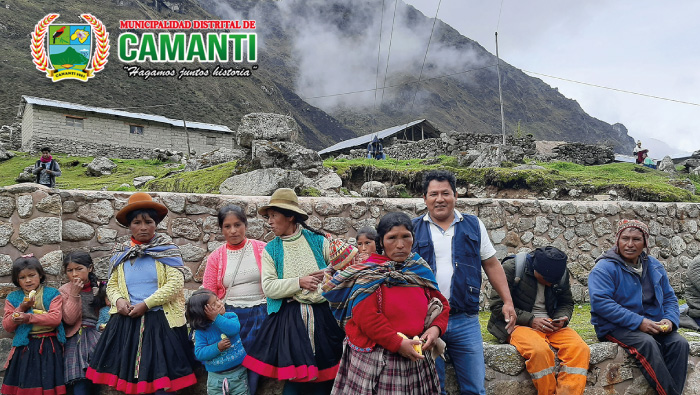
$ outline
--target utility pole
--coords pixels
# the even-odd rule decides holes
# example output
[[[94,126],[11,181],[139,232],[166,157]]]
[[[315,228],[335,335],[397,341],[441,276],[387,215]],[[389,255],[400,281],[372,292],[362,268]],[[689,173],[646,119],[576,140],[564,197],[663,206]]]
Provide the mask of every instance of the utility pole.
[[[498,47],[498,41],[497,32],[495,32],[496,51],[497,63],[497,71],[498,81],[499,97],[500,105],[501,119],[502,127],[503,145],[507,144],[506,143],[505,125],[504,118],[504,113],[502,95],[501,81],[500,70],[500,61]]]

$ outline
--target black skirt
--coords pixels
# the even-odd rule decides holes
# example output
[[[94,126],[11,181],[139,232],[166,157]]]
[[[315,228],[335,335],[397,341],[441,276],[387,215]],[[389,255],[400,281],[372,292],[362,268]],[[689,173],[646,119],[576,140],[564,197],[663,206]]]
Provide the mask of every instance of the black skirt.
[[[333,316],[327,302],[308,305],[291,300],[283,303],[279,312],[269,315],[257,332],[255,341],[248,351],[243,365],[258,374],[283,380],[291,380],[297,382],[317,382],[333,380],[337,374],[339,362],[342,355],[342,345],[345,335]]]
[[[170,328],[163,310],[149,311],[141,318],[132,318],[118,314],[113,314],[94,351],[86,376],[96,384],[105,384],[128,394],[152,393],[160,389],[175,391],[197,383],[192,369],[197,363],[194,356],[193,345],[189,340],[185,326]]]
[[[6,371],[1,390],[2,394],[30,394],[55,395],[66,394],[66,388],[64,384],[64,374],[63,345],[59,342],[55,334],[38,337],[30,335],[28,345],[14,348],[13,354]]]

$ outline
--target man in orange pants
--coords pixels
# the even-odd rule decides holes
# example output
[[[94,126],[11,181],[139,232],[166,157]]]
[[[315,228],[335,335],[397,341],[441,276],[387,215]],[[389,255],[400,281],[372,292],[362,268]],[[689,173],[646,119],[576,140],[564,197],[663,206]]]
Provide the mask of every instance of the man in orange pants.
[[[497,293],[491,292],[490,303],[492,312],[487,329],[502,343],[511,343],[526,360],[526,367],[539,394],[583,394],[585,387],[590,355],[590,348],[573,329],[567,327],[574,305],[569,282],[569,273],[566,268],[567,256],[561,251],[553,247],[543,247],[524,257],[524,263],[517,265],[515,257],[507,257],[502,263],[507,278],[517,317],[516,326],[512,333],[507,333],[506,324],[501,311],[503,304]],[[550,346],[556,349],[558,358],[561,362],[558,374],[555,370],[555,356]]]

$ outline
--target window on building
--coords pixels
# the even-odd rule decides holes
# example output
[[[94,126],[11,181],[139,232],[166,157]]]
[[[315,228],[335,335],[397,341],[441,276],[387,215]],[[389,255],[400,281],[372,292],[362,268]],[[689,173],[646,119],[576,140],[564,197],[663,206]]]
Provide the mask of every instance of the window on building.
[[[206,144],[209,145],[216,145],[216,137],[206,137]]]
[[[79,128],[83,129],[83,118],[78,118],[74,117],[66,116],[66,126]]]
[[[130,127],[130,133],[133,134],[143,135],[143,131],[144,127],[140,125],[129,125]]]

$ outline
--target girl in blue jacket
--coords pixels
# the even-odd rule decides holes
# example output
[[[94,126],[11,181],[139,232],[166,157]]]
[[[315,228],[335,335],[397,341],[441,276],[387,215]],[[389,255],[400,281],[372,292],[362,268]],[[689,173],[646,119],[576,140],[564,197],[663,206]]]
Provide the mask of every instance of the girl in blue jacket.
[[[248,394],[247,370],[241,364],[246,354],[240,338],[240,323],[236,314],[232,312],[227,313],[223,302],[219,300],[213,292],[207,289],[199,289],[188,299],[186,306],[186,316],[190,326],[194,330],[195,348],[195,355],[198,360],[203,362],[208,373],[207,388],[208,394],[244,395]]]

